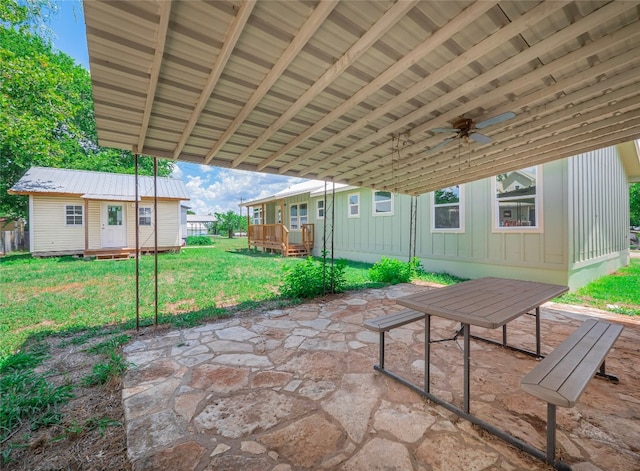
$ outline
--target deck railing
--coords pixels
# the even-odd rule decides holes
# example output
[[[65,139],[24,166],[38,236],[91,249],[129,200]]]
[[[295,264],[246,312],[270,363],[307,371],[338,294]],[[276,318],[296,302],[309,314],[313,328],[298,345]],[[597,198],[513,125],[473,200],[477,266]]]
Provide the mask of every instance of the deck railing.
[[[299,249],[301,243],[291,244],[289,238],[289,229],[283,224],[253,224],[248,226],[247,236],[248,236],[248,247],[260,247],[279,251],[285,256],[295,252],[289,249]],[[314,245],[314,224],[302,224],[301,229],[302,244],[306,250],[307,254],[311,253]]]
[[[248,241],[249,247],[260,247],[280,250],[286,253],[286,250],[289,244],[289,230],[282,224],[253,224],[248,226]]]
[[[306,249],[309,254],[311,253],[311,250],[314,246],[314,224],[302,224],[301,228],[302,230],[302,242]]]

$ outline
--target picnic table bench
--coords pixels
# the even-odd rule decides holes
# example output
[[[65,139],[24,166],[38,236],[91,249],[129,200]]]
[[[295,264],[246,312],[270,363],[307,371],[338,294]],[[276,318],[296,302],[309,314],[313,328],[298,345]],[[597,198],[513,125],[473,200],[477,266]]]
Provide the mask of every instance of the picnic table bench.
[[[593,319],[587,320],[548,355],[521,380],[521,389],[547,402],[547,436],[546,459],[550,464],[555,464],[556,418],[556,407],[573,407],[596,372],[616,382],[618,378],[605,372],[605,358],[622,331],[623,326]]]
[[[425,318],[425,314],[421,312],[410,309],[406,309],[398,312],[365,321],[364,325],[367,329],[378,332],[380,333],[379,350],[379,367],[384,368],[385,334],[388,331],[394,328],[400,327],[405,325]]]

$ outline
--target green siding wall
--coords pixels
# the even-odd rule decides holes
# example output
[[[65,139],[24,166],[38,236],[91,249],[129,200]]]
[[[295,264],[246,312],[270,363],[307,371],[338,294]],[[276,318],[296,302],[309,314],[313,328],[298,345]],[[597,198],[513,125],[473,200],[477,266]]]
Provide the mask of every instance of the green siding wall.
[[[543,165],[540,177],[542,184],[541,205],[539,209],[540,231],[502,232],[494,229],[492,183],[490,178],[465,185],[464,206],[464,233],[431,232],[431,199],[429,194],[418,196],[417,237],[417,255],[427,269],[451,273],[462,277],[499,276],[567,284],[574,288],[598,276],[604,275],[627,263],[628,188],[624,171],[617,154],[617,148],[613,147],[566,159],[558,160]],[[372,216],[372,189],[361,189],[337,192],[335,196],[334,247],[335,257],[374,262],[385,256],[407,260],[409,256],[409,236],[410,196],[395,194],[393,216]],[[316,256],[322,251],[323,221],[315,219],[315,198],[298,197],[294,200],[308,201],[310,205],[310,221],[316,224]],[[360,193],[360,218],[347,218],[347,197],[353,193]],[[330,199],[326,211],[330,215]]]

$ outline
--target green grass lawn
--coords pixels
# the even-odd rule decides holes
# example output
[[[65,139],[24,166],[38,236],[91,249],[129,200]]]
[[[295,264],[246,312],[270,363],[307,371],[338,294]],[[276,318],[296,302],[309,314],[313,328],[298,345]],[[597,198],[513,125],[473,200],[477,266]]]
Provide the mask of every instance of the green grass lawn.
[[[640,259],[631,259],[629,265],[608,276],[601,277],[574,292],[562,296],[556,300],[565,303],[591,306],[617,313],[629,315],[640,315]]]
[[[112,325],[118,328],[135,326],[135,260],[109,260],[91,261],[70,257],[35,259],[26,254],[0,257],[2,284],[0,291],[0,360],[15,350],[31,335],[36,334],[94,329]],[[159,254],[158,288],[160,321],[179,326],[193,325],[203,319],[226,315],[231,311],[248,309],[268,300],[275,307],[286,305],[292,302],[278,297],[278,287],[283,274],[283,267],[297,263],[299,259],[284,257],[247,250],[246,238],[231,239],[216,238],[214,247],[187,247],[178,254]],[[142,256],[140,263],[140,316],[142,325],[151,325],[154,317],[154,256]],[[349,262],[346,271],[348,289],[366,286],[369,264]]]
[[[135,327],[135,261],[90,261],[69,257],[33,259],[27,253],[0,257],[0,360],[18,349],[29,336],[58,332],[75,332],[86,329],[88,337],[104,327],[113,326],[114,330]],[[277,291],[285,268],[301,260],[246,250],[246,238],[228,239],[216,237],[214,247],[188,247],[177,254],[163,254],[159,256],[159,321],[179,327],[194,325],[205,319],[227,315],[238,310],[250,309],[265,301],[273,308],[289,305],[292,301],[280,298]],[[618,273],[601,279],[572,294],[559,298],[561,302],[591,305],[628,314],[640,314],[640,260],[632,260],[631,265]],[[140,325],[152,325],[154,316],[154,256],[143,256],[140,263]],[[369,263],[348,262],[345,272],[348,290],[377,285],[368,281]],[[460,281],[447,275],[422,273],[418,279],[448,284]]]

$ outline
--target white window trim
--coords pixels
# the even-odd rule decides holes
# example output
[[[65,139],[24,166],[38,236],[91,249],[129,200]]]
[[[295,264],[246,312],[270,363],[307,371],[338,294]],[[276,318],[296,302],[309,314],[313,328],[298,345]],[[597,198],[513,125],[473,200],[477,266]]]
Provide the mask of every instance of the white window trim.
[[[316,219],[321,220],[325,218],[324,214],[326,214],[326,206],[325,201],[324,199],[320,199],[316,201]],[[319,207],[320,203],[324,203],[322,205],[322,210],[323,214],[321,217],[320,212],[321,208]]]
[[[253,209],[251,217],[251,224],[256,225],[263,225],[262,208],[260,207],[256,208],[253,208]]]
[[[465,185],[461,184],[462,185],[451,185],[454,186],[459,186],[459,202],[455,204],[459,205],[459,214],[460,228],[435,228],[435,192],[430,192],[431,221],[431,233],[465,233]],[[447,205],[437,205],[441,207]]]
[[[499,224],[499,217],[498,202],[496,184],[496,176],[491,177],[492,205],[492,233],[540,233],[544,232],[543,227],[543,175],[542,164],[536,167],[536,186],[535,205],[537,226],[515,226],[501,227]]]
[[[85,220],[85,213],[84,206],[81,204],[65,204],[65,209],[64,216],[65,226],[72,227],[80,227],[84,226]],[[80,216],[82,217],[82,223],[80,224],[69,224],[67,218],[68,214],[67,213],[67,208],[72,206],[73,207],[79,207],[81,208],[81,212]],[[74,216],[76,216],[75,213]]]
[[[139,206],[138,211],[138,222],[139,226],[148,227],[152,226],[153,224],[153,208],[149,206]],[[140,211],[144,209],[148,209],[149,211],[149,216],[148,214],[149,220],[149,224],[143,224],[141,221],[141,216]],[[146,214],[144,217],[147,218]]]
[[[300,202],[289,204],[288,217],[289,215],[289,230],[293,232],[302,232],[302,224],[309,224],[309,206],[308,202]],[[297,207],[297,211],[298,229],[292,229],[291,218],[291,208],[295,206]],[[307,205],[307,223],[301,223],[300,221],[300,205]]]
[[[357,193],[351,193],[347,194],[347,217],[350,218],[360,218],[360,213],[361,213],[360,209],[361,203],[360,193],[359,192]],[[357,206],[358,210],[357,214],[351,214],[351,210],[352,204],[351,206],[350,200],[351,196],[355,196],[354,195],[358,197],[358,201]],[[355,206],[357,205],[352,205]]]
[[[393,192],[385,190],[372,190],[372,215],[375,217],[385,217],[394,215],[394,204],[395,196]],[[375,193],[382,192],[389,193],[391,198],[391,207],[390,212],[378,213],[376,212],[376,208]]]

